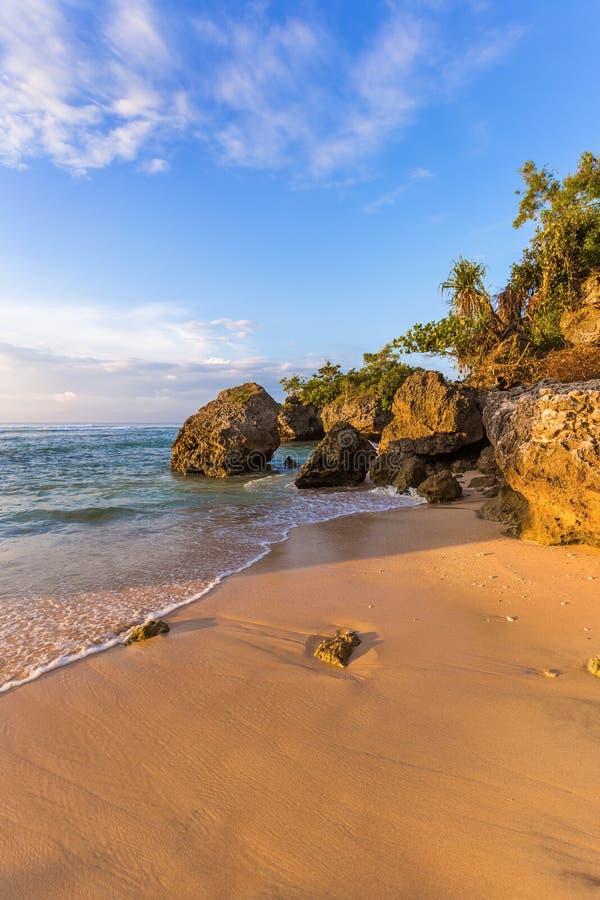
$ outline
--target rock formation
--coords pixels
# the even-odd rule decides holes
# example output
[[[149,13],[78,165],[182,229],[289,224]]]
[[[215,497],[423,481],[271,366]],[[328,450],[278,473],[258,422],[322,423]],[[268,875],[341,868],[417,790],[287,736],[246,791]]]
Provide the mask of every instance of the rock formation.
[[[443,471],[430,476],[417,487],[417,493],[426,499],[428,503],[444,503],[459,499],[462,495],[462,488],[455,476],[449,471]]]
[[[323,408],[322,413],[323,426],[326,432],[339,422],[345,422],[351,425],[370,440],[379,440],[383,430],[392,419],[392,412],[383,408],[381,400],[373,394],[362,394],[348,399],[339,398]]]
[[[418,488],[422,483],[426,481],[431,473],[431,470],[424,460],[418,457],[408,457],[400,466],[392,482],[398,493],[405,493],[412,489]]]
[[[263,470],[279,445],[278,418],[279,406],[267,392],[257,384],[252,382],[220,392],[216,399],[200,409],[186,421],[180,430],[172,449],[171,466],[173,470],[183,473],[194,473],[217,477],[221,477]]]
[[[600,273],[594,273],[583,283],[581,304],[574,310],[566,310],[562,315],[560,322],[561,331],[568,342],[574,345],[600,345]]]
[[[305,404],[295,397],[290,397],[284,402],[279,411],[278,424],[281,443],[305,440],[320,440],[324,434],[323,423],[319,409],[313,404]]]
[[[496,462],[494,448],[491,446],[487,446],[481,452],[476,462],[475,468],[482,473],[480,477],[471,480],[469,486],[481,490],[485,497],[490,498],[497,496],[501,488],[505,485],[505,481],[501,471]]]
[[[392,409],[393,419],[383,431],[379,448],[380,452],[385,452],[392,444],[403,439],[415,440],[414,452],[423,455],[433,455],[448,454],[481,440],[484,434],[477,392],[468,386],[447,382],[441,373],[434,371],[415,372],[407,378],[395,394]]]
[[[578,542],[600,545],[600,380],[567,384],[544,381],[531,387],[517,388],[507,392],[491,392],[484,413],[486,431],[495,451],[495,458],[509,487],[523,499],[519,512],[515,510],[515,498],[509,494],[513,518],[518,517],[517,527],[524,537],[548,544],[564,544]],[[499,508],[503,492],[491,503]]]
[[[455,473],[463,473],[477,468],[477,459],[481,452],[482,441],[448,453],[428,453],[432,446],[438,449],[444,446],[444,436],[438,441],[434,435],[433,438],[410,439],[406,438],[391,442],[388,449],[378,455],[371,465],[369,475],[375,485],[394,485],[400,493],[405,493],[411,486],[415,488],[430,475],[449,470]]]
[[[354,486],[364,481],[372,460],[376,455],[371,443],[352,426],[345,423],[338,423],[325,435],[296,476],[295,483],[298,488],[316,488],[336,486]]]

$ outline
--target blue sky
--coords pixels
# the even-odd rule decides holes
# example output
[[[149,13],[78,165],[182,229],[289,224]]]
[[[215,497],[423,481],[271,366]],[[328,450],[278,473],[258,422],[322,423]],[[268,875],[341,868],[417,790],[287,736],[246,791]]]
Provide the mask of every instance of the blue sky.
[[[512,229],[520,164],[531,158],[564,173],[572,169],[582,149],[598,152],[600,121],[598,111],[600,4],[593,0],[520,0],[322,0],[318,2],[205,2],[195,0],[1,0],[0,15],[0,422],[179,421],[225,386],[253,378],[274,392],[283,373],[311,371],[327,357],[350,366],[414,323],[444,314],[438,287],[458,253],[487,263],[491,290],[499,289],[528,237]]]

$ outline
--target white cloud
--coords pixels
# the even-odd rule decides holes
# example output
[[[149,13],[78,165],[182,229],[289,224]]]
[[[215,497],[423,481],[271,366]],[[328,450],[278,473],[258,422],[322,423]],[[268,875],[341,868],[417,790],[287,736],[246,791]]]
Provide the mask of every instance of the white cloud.
[[[74,391],[67,390],[53,395],[53,399],[58,403],[62,404],[67,403],[71,403],[77,399],[77,395]]]
[[[152,175],[164,173],[168,172],[170,170],[170,166],[168,162],[161,158],[154,158],[149,160],[142,165],[142,169],[148,174]]]
[[[92,4],[61,0],[2,0],[0,7],[0,163],[19,168],[36,158],[45,158],[79,175],[117,161],[136,162],[150,175],[166,171],[165,148],[183,139],[203,142],[221,160],[230,165],[290,171],[326,182],[334,172],[347,173],[400,136],[422,106],[451,96],[477,74],[507,56],[521,33],[512,27],[492,32],[484,31],[485,0],[463,0],[471,26],[452,42],[442,27],[449,2],[413,0],[381,5],[388,10],[375,34],[365,35],[364,48],[350,52],[321,19],[299,15],[275,20],[267,3],[248,3],[235,18],[226,13],[196,17],[164,0],[100,0]]]
[[[36,303],[2,300],[2,339],[10,344],[74,358],[95,358],[109,372],[127,371],[131,359],[162,363],[188,363],[205,361],[221,355],[224,347],[232,358],[248,354],[250,339],[257,326],[252,321],[223,318],[206,321],[192,320],[186,310],[167,305],[141,305],[132,309],[118,310],[111,307]]]

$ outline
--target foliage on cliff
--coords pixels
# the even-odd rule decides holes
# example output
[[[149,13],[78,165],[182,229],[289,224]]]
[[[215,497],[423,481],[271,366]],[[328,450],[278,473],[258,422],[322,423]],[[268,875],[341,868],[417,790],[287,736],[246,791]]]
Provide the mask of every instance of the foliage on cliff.
[[[508,282],[502,291],[492,298],[485,285],[486,270],[484,265],[460,257],[454,261],[448,278],[440,287],[449,300],[449,313],[442,320],[416,324],[391,344],[401,352],[418,352],[452,357],[473,381],[486,382],[498,376],[527,380],[545,367],[539,363],[548,355],[563,353],[558,365],[564,369],[569,363],[569,351],[562,351],[566,341],[560,325],[564,311],[577,309],[582,304],[582,285],[595,272],[600,271],[600,158],[587,151],[581,155],[576,172],[560,181],[546,166],[539,170],[533,162],[526,162],[520,171],[524,182],[514,228],[533,222],[536,228],[519,262],[513,264]]]
[[[296,397],[304,403],[311,403],[321,408],[339,398],[351,398],[368,392],[380,398],[384,409],[390,409],[396,391],[407,377],[417,369],[400,361],[400,350],[389,344],[376,353],[363,353],[363,367],[343,372],[340,365],[331,363],[328,359],[311,377],[305,378],[295,374],[281,380],[281,384],[288,397]]]
[[[322,407],[341,397],[348,399],[366,392],[381,398],[383,409],[390,409],[396,390],[415,369],[402,361],[402,354],[419,353],[452,358],[474,384],[491,385],[500,377],[508,382],[532,382],[549,376],[561,381],[600,377],[600,345],[568,347],[560,322],[565,312],[580,309],[584,299],[583,283],[596,273],[600,276],[600,158],[588,151],[581,155],[576,172],[560,180],[546,167],[539,168],[530,160],[520,170],[523,182],[514,228],[533,223],[535,230],[519,261],[513,264],[506,286],[493,297],[486,285],[486,265],[458,256],[441,287],[442,295],[448,299],[449,313],[440,320],[417,324],[376,353],[365,353],[363,367],[343,372],[340,366],[328,361],[309,378],[293,375],[280,381],[288,396]]]

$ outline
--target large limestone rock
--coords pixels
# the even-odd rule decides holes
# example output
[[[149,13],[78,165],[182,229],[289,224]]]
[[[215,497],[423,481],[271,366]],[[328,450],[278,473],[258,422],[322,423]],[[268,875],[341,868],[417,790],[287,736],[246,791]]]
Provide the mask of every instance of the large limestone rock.
[[[215,400],[210,402],[187,420],[180,430],[172,449],[171,466],[173,470],[183,473],[195,473],[215,477],[223,477],[263,469],[279,445],[278,419],[279,405],[260,385],[251,382],[222,391]]]
[[[414,452],[425,455],[449,454],[465,446],[481,440],[483,436],[483,427],[477,392],[468,386],[447,382],[439,372],[433,371],[415,372],[407,378],[396,393],[392,407],[393,419],[383,432],[379,448],[382,453],[392,444],[403,439],[410,439],[419,443]]]
[[[379,440],[383,430],[392,419],[391,411],[383,409],[381,399],[372,394],[364,394],[349,399],[339,398],[323,408],[322,413],[323,426],[326,432],[339,422],[345,422],[351,425],[370,440]]]
[[[287,399],[280,409],[278,418],[280,439],[284,442],[307,440],[320,440],[324,434],[323,423],[319,409],[313,404],[306,404],[294,397]]]
[[[569,343],[575,345],[600,345],[600,273],[594,273],[583,283],[581,305],[575,310],[565,310],[561,318],[560,325],[564,336]]]
[[[484,415],[486,431],[495,451],[495,459],[509,487],[524,499],[520,514],[511,496],[512,517],[521,519],[514,524],[523,537],[550,544],[582,542],[600,546],[600,380],[567,384],[546,381],[532,387],[490,393]]]
[[[371,443],[352,426],[345,423],[337,423],[325,436],[299,471],[295,481],[297,488],[316,488],[338,486],[354,486],[364,481],[372,460],[376,455]]]

